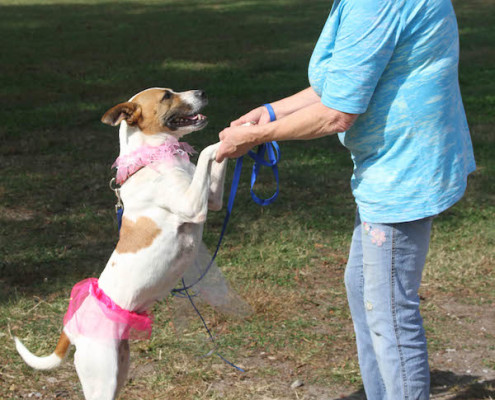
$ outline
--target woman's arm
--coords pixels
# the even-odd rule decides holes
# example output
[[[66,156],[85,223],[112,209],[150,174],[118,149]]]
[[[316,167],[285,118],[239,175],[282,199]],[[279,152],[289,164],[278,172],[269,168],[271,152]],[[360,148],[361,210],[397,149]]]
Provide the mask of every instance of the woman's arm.
[[[312,88],[309,87],[293,95],[271,103],[278,120],[300,109],[320,101],[320,98]],[[263,125],[271,121],[267,109],[262,106],[252,110],[238,119],[231,122],[230,126],[240,126],[247,123],[255,123],[259,125]]]
[[[274,110],[278,120],[301,109],[307,107],[312,104],[319,103],[321,99],[311,86],[293,95],[280,100],[275,102],[271,104]]]
[[[221,142],[222,142],[216,157],[217,162],[221,162],[225,158],[233,158],[240,157],[249,151],[253,146],[271,141],[296,140],[302,140],[313,139],[348,130],[357,118],[359,114],[350,114],[338,111],[327,107],[319,101],[318,102],[307,106],[289,114],[285,117],[271,123],[262,125],[240,126],[234,126],[223,130],[219,135]]]

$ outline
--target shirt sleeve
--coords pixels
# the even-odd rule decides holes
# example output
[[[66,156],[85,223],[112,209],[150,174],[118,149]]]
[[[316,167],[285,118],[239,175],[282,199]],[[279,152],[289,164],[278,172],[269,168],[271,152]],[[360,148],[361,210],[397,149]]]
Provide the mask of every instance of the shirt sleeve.
[[[341,10],[339,26],[332,56],[325,77],[321,99],[322,103],[328,107],[347,113],[360,114],[365,112],[378,82],[394,51],[400,27],[400,14],[392,0],[350,0],[341,2]]]

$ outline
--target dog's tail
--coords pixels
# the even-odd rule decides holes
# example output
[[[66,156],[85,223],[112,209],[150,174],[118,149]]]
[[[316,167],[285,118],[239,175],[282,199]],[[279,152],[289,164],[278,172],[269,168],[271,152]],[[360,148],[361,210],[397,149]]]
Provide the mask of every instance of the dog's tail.
[[[35,369],[42,370],[47,370],[55,368],[59,366],[62,362],[66,354],[71,343],[65,332],[62,332],[57,345],[54,351],[51,355],[44,357],[40,357],[36,356],[29,351],[21,342],[17,337],[14,337],[16,348],[18,352],[26,363],[30,366]]]

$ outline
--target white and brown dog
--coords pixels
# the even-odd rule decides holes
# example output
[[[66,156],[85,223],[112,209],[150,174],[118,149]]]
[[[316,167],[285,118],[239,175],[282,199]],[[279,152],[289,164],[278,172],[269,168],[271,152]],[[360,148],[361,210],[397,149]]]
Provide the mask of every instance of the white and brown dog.
[[[151,88],[138,93],[129,100],[108,110],[101,119],[105,123],[113,126],[120,125],[120,161],[154,149],[168,147],[168,156],[163,158],[151,153],[152,164],[139,169],[122,168],[128,173],[121,176],[122,184],[120,191],[125,209],[119,241],[99,279],[85,286],[83,296],[73,292],[71,296],[79,296],[79,303],[66,315],[65,326],[54,353],[46,357],[36,357],[15,337],[17,350],[28,365],[37,369],[52,369],[61,363],[71,343],[76,346],[74,363],[87,400],[108,400],[116,398],[126,379],[129,363],[129,330],[135,328],[127,323],[141,319],[145,326],[149,318],[146,313],[155,302],[165,297],[204,250],[202,235],[208,209],[219,210],[222,206],[226,162],[219,164],[214,161],[219,143],[209,146],[201,152],[196,167],[191,163],[177,139],[189,133],[204,128],[208,120],[198,112],[208,103],[205,91],[195,90],[178,93],[166,88]],[[123,315],[129,318],[123,322],[117,320]],[[93,317],[98,311],[104,314]]]

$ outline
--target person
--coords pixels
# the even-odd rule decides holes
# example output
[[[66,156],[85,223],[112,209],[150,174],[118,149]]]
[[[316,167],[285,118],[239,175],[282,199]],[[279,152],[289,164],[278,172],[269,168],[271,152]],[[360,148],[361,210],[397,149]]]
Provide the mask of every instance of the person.
[[[464,194],[468,176],[476,167],[458,81],[459,38],[455,14],[450,0],[335,0],[309,63],[309,87],[296,94],[271,103],[277,121],[270,122],[268,107],[257,107],[233,122],[219,134],[221,145],[217,154],[217,161],[241,156],[254,146],[269,141],[313,139],[337,133],[342,144],[349,149],[354,165],[351,186],[357,205],[357,211],[345,278],[348,299],[355,330],[359,363],[366,395],[369,400],[428,400],[430,379],[425,334],[419,310],[419,286],[428,248],[433,217],[456,203]]]

